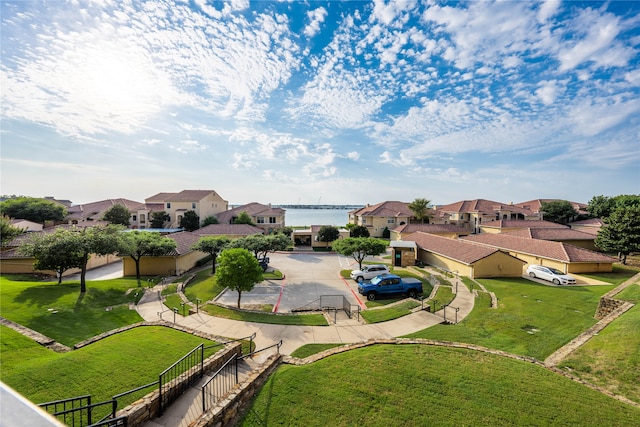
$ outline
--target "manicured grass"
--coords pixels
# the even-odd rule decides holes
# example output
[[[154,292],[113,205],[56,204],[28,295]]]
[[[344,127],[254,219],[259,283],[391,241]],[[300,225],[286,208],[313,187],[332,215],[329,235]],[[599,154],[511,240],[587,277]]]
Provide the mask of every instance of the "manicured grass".
[[[281,271],[277,270],[272,270],[274,271],[264,272],[263,275],[263,279],[266,280],[278,280],[283,278],[283,274]]]
[[[368,308],[372,308],[381,307],[400,301],[404,299],[404,297],[402,296],[396,296],[398,297],[383,298],[381,299],[379,298],[373,301],[365,301],[365,306]]]
[[[2,364],[0,375],[1,380],[35,403],[40,403],[83,395],[90,394],[94,402],[99,402],[109,399],[114,395],[130,390],[157,380],[159,373],[204,341],[205,346],[215,343],[192,335],[164,327],[140,327],[111,336],[82,348],[66,353],[56,353],[45,348],[9,328],[2,326],[0,330],[2,334],[0,353]],[[123,398],[117,402],[120,409],[153,390],[149,388]],[[215,347],[205,351],[205,358],[218,351],[221,347]]]
[[[307,344],[300,347],[291,353],[291,357],[305,358],[329,349],[341,346],[342,344],[321,344],[318,343],[314,344]]]
[[[445,305],[449,305],[455,296],[453,292],[451,287],[445,286],[439,286],[434,298],[437,302],[436,307],[436,311],[440,310],[440,306]]]
[[[437,339],[477,344],[518,354],[530,356],[542,360],[595,323],[594,315],[600,296],[610,290],[613,286],[559,287],[547,286],[535,283],[525,279],[515,278],[495,280],[483,279],[479,281],[490,291],[494,291],[498,299],[498,309],[490,309],[490,296],[483,293],[475,300],[474,311],[457,325],[438,325],[410,335],[410,337]]]
[[[293,325],[318,326],[327,326],[328,324],[323,315],[319,314],[297,315],[279,315],[267,313],[261,313],[242,311],[223,307],[213,304],[208,304],[201,308],[209,314],[218,317],[251,322],[272,324]]]
[[[223,291],[225,287],[217,283],[215,276],[211,274],[211,269],[206,269],[197,273],[196,278],[193,279],[184,290],[185,295],[189,301],[196,303],[196,299],[199,299],[201,304],[214,299],[218,295]]]
[[[87,291],[84,295],[79,292],[79,282],[64,282],[59,285],[55,282],[41,282],[31,278],[2,275],[0,279],[0,308],[4,317],[46,335],[63,344],[70,346],[103,332],[141,321],[142,319],[135,310],[129,309],[129,305],[137,302],[142,295],[143,288],[137,286],[136,277],[131,277],[102,281],[91,281],[87,283]]]
[[[636,305],[575,351],[566,359],[562,361],[560,367],[566,369],[579,377],[615,393],[623,395],[636,402],[640,403],[640,304],[640,284],[631,286],[616,297],[618,298],[633,301]]]
[[[391,320],[410,314],[412,309],[420,306],[420,303],[412,299],[409,299],[401,303],[390,307],[373,310],[365,310],[361,312],[362,318],[368,323],[377,323]]]
[[[246,426],[290,425],[321,426],[353,426],[443,425],[448,426],[471,425],[510,426],[519,425],[627,426],[640,424],[640,408],[627,405],[536,365],[494,355],[468,350],[415,345],[379,345],[338,354],[306,366],[282,365],[269,379],[257,396],[241,425]]]
[[[616,285],[616,286],[621,284],[639,272],[640,272],[640,268],[629,266],[613,265],[613,272],[609,273],[602,273],[584,274],[580,274],[583,276],[592,278]]]
[[[183,300],[178,294],[174,293],[175,294],[166,295],[165,299],[164,304],[167,308],[172,310],[177,309],[179,314],[184,315],[188,314],[187,312],[188,308],[186,308],[186,304],[183,304]]]

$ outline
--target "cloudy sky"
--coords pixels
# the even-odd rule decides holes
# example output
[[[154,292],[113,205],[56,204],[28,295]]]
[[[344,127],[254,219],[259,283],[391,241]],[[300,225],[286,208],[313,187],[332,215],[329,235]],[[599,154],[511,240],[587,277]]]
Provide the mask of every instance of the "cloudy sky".
[[[507,203],[552,197],[587,203],[594,195],[640,194],[640,2],[416,1],[139,1],[1,1],[1,193],[56,197],[80,203],[120,197],[141,201],[155,193],[195,189],[214,189],[231,203],[376,203],[387,200],[411,201],[420,196],[440,205],[478,197]]]

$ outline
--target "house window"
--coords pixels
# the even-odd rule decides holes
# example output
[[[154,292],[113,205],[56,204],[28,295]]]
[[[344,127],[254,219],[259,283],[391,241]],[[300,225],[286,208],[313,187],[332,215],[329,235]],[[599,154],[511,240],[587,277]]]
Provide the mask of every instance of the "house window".
[[[271,224],[275,224],[276,222],[276,217],[269,217],[269,223]]]
[[[366,218],[362,218],[362,219],[361,223],[364,224],[366,224]]]
[[[387,221],[388,224],[394,224],[395,222],[395,218],[388,218]]]
[[[196,209],[196,203],[194,202],[192,202],[192,209]]]
[[[145,214],[141,214],[140,217],[140,223],[143,224],[146,222],[146,218]]]
[[[137,221],[137,215],[132,215],[132,221],[135,221],[133,222]]]
[[[166,208],[169,209],[171,208],[171,203],[167,202],[166,204]]]
[[[265,217],[257,217],[257,223],[259,224],[263,224],[265,223],[264,218]]]

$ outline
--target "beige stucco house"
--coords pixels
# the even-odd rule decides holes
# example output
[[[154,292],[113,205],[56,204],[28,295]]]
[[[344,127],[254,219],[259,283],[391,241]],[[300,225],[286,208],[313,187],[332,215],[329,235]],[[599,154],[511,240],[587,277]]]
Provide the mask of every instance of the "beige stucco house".
[[[105,213],[116,205],[121,205],[128,209],[132,214],[143,205],[142,203],[127,199],[120,198],[118,199],[108,199],[79,205],[75,205],[67,208],[67,216],[64,220],[70,225],[78,225],[82,226],[87,225],[96,225],[103,222],[103,218]]]
[[[349,223],[366,227],[369,231],[371,237],[382,237],[385,230],[392,230],[402,225],[410,223],[410,219],[413,217],[413,213],[408,207],[409,203],[394,201],[387,201],[373,205],[369,205],[349,212]]]
[[[416,258],[426,264],[464,276],[475,278],[502,277],[521,277],[525,262],[502,250],[472,243],[461,239],[453,239],[422,232],[416,232],[406,237],[402,243],[414,242],[416,246]],[[394,260],[396,256],[394,247]]]
[[[479,233],[481,226],[485,223],[501,219],[508,220],[537,220],[541,219],[540,214],[519,206],[511,204],[505,204],[498,202],[482,199],[477,199],[473,200],[465,200],[447,205],[437,207],[431,222],[438,224],[456,224],[467,229],[473,233]]]
[[[312,248],[326,248],[331,247],[331,243],[318,241],[318,234],[323,225],[313,225],[307,229],[298,229],[294,230],[291,237],[296,247],[301,247],[308,246]],[[343,239],[350,236],[349,230],[342,228],[338,228],[339,232],[339,236],[338,239]]]
[[[479,226],[479,231],[482,233],[490,233],[494,234],[501,233],[505,233],[523,229],[536,229],[540,228],[553,229],[569,229],[568,226],[548,221],[538,220],[505,220],[504,219],[486,222]]]
[[[234,222],[242,212],[246,212],[250,216],[253,223],[265,232],[270,233],[285,226],[285,210],[281,208],[275,208],[271,206],[254,202],[248,204],[236,207],[217,214],[216,217],[221,224],[233,224]]]
[[[169,220],[165,225],[166,228],[178,228],[181,220],[185,212],[190,211],[194,211],[199,217],[201,221],[210,216],[214,216],[228,209],[228,202],[222,198],[219,194],[212,190],[184,190],[178,193],[158,193],[146,199],[144,205],[140,206],[135,213],[135,228],[149,228],[150,214],[155,211],[164,211],[169,215]]]
[[[583,248],[594,251],[598,250],[595,244],[595,236],[591,234],[569,228],[526,228],[508,232],[509,235],[523,237],[533,239],[547,240],[566,243]]]
[[[553,267],[565,273],[611,272],[615,259],[604,254],[562,242],[553,241],[522,237],[504,234],[479,234],[467,236],[461,239],[505,251],[529,264],[538,264]]]
[[[443,237],[454,238],[470,234],[468,230],[455,224],[431,224],[414,223],[410,224],[403,224],[390,231],[390,241],[401,240],[405,237],[416,232],[421,232],[438,235]]]
[[[207,236],[226,237],[230,239],[235,239],[257,234],[264,234],[264,230],[258,227],[247,224],[211,224],[194,231],[192,232],[201,237]]]

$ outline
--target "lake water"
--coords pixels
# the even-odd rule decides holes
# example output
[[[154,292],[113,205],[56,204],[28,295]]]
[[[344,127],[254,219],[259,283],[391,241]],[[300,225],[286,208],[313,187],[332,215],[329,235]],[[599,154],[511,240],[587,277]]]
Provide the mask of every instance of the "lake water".
[[[349,220],[348,212],[354,209],[312,209],[290,208],[285,208],[286,212],[285,217],[285,222],[287,226],[300,226],[323,225],[345,226]]]

